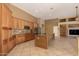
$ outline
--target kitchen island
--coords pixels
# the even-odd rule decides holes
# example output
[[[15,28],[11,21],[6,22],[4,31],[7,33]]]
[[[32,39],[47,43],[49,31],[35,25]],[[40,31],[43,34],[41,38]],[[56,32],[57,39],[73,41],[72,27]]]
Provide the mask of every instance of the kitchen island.
[[[35,46],[38,47],[46,49],[48,49],[48,45],[51,39],[47,36],[49,35],[41,34],[43,35],[40,34],[38,35],[36,35],[35,40]],[[53,37],[52,40],[54,37],[54,35],[51,36]]]

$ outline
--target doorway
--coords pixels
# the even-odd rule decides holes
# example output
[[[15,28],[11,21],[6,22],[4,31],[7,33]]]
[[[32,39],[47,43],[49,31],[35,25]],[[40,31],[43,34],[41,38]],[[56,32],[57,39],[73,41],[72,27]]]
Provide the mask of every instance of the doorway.
[[[55,37],[59,37],[59,27],[58,26],[54,26],[53,28],[53,32],[55,36]]]

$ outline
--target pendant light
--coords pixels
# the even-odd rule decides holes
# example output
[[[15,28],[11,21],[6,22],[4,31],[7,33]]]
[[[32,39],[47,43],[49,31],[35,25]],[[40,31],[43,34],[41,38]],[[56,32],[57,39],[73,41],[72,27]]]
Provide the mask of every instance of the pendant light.
[[[78,21],[79,20],[78,15],[78,6],[74,7],[76,8],[76,20]]]

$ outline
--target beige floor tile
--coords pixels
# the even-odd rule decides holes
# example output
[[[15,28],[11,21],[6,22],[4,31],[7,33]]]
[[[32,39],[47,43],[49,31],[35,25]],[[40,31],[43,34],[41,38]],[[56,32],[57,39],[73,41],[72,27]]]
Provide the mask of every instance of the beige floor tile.
[[[62,38],[57,38],[54,40],[52,40],[49,42],[48,49],[38,48],[40,47],[35,47],[34,42],[34,40],[30,41],[17,45],[16,46],[8,55],[8,56],[12,56],[10,55],[15,56],[73,56],[77,55],[78,49],[77,51],[78,48],[77,43],[77,39],[75,38],[70,38],[72,37],[66,38],[60,37]]]

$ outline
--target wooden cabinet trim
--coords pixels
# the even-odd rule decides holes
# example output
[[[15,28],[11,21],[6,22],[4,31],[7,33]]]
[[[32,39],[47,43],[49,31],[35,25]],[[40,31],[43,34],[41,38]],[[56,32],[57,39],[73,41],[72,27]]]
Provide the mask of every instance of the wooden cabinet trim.
[[[6,27],[2,27],[2,29],[8,30],[12,30],[12,28]]]

